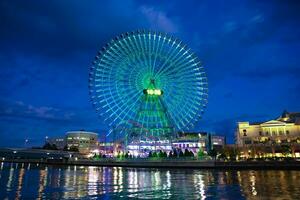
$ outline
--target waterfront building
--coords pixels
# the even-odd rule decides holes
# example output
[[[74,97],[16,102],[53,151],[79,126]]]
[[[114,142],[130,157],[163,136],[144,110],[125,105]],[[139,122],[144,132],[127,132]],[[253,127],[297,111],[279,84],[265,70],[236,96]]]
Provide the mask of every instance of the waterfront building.
[[[218,135],[212,134],[209,135],[211,136],[209,142],[211,148],[214,149],[220,150],[225,146],[226,142],[226,138],[227,137]]]
[[[62,160],[79,159],[84,158],[83,155],[82,155],[77,152],[58,151],[54,150],[40,149],[32,149],[12,148],[0,148],[0,157],[3,161],[7,159],[30,159],[26,161],[28,161],[31,159],[36,161],[40,161],[59,162],[57,163],[64,161]]]
[[[93,132],[81,131],[70,131],[66,133],[66,143],[69,150],[71,147],[75,147],[78,148],[79,152],[82,153],[88,153],[93,151],[97,149],[97,146],[98,134]]]
[[[282,146],[288,146],[291,150],[291,154],[298,157],[300,150],[300,112],[290,112],[284,111],[281,116],[275,119],[263,122],[257,123],[242,122],[238,122],[235,134],[236,139],[236,143],[239,148],[244,148],[244,152],[252,152],[249,148],[254,146],[262,152],[266,152],[270,154],[275,155],[282,156],[283,154]]]
[[[54,145],[58,148],[56,149],[63,150],[66,144],[66,140],[64,136],[60,136],[58,137],[51,137],[49,138],[47,137],[45,142],[51,144],[49,145]]]
[[[194,153],[198,151],[200,149],[198,148],[206,149],[207,145],[208,138],[207,135],[209,135],[205,132],[191,132],[189,133],[179,133],[178,136],[179,136],[176,140],[172,142],[172,146],[175,148],[180,149],[187,149],[194,152]]]
[[[224,136],[216,135],[214,133],[204,132],[192,132],[190,133],[179,133],[179,137],[172,143],[173,147],[181,149],[187,149],[191,151],[196,152],[201,148],[205,151],[208,151],[212,149],[219,149],[223,147],[225,145],[226,141]]]

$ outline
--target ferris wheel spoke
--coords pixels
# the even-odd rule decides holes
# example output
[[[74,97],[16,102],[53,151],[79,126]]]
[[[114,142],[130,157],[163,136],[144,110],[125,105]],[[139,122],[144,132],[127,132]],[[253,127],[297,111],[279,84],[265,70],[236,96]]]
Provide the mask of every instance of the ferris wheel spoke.
[[[158,52],[161,52],[162,47],[164,43],[162,42],[161,41],[161,35],[160,33],[157,37],[159,39],[157,39],[158,41],[156,43],[156,48],[154,49],[155,51],[153,62],[152,67],[151,65],[152,69],[151,67],[151,73],[154,74],[154,70],[156,66],[156,61],[159,54]],[[156,41],[156,36],[156,34],[154,38],[155,38]]]
[[[159,76],[159,75],[161,72],[162,70],[163,72],[166,67],[167,63],[171,61],[174,57],[174,53],[176,53],[177,47],[175,48],[172,47],[174,46],[176,42],[174,41],[172,41],[172,43],[167,54],[166,53],[166,57],[163,62],[163,63],[158,70],[155,75],[155,77]],[[167,45],[170,45],[171,41],[171,38],[168,38],[167,41]]]
[[[147,44],[147,35],[145,32],[143,35],[144,40],[143,38],[143,42],[145,49],[146,54],[144,54],[146,64],[148,68],[148,71],[151,72],[151,65],[149,55],[151,52],[150,53],[150,48]]]
[[[179,56],[178,55],[183,51],[185,47],[181,47],[179,51],[175,51],[176,50],[180,47],[180,43],[178,43],[174,51],[176,52],[177,53],[167,60],[172,60],[172,62],[170,63],[176,63],[176,61],[181,59],[187,52],[187,51]],[[163,73],[173,67],[177,65],[171,64],[169,64],[171,65],[164,67],[166,68],[161,67],[162,70],[163,68],[163,70],[157,73],[157,77],[158,76],[162,73]],[[174,59],[176,60],[173,60]]]
[[[148,36],[148,49],[149,53],[148,53],[149,67],[149,71],[151,71],[152,65],[151,61],[152,59],[152,55],[151,40],[151,34],[149,31]]]
[[[190,63],[184,63],[181,65],[176,65],[173,62],[173,65],[169,65],[173,67],[170,67],[163,72],[164,75],[175,76],[180,74],[181,73],[190,73],[190,71],[194,70],[194,66]]]
[[[130,60],[132,62],[134,62],[133,56],[131,56],[132,54],[132,52],[130,52],[130,49],[127,45],[127,41],[125,39],[119,40],[117,47],[118,46],[121,47],[126,53],[127,57],[126,55],[126,60],[125,60],[127,64],[130,64]]]
[[[125,117],[131,109],[135,106],[139,99],[140,98],[136,97],[140,95],[138,93],[136,94],[129,99],[128,99],[127,103],[124,103],[122,107],[118,107],[120,108],[116,111],[119,111],[120,113],[120,117],[123,114],[125,114]],[[128,102],[133,102],[131,103]],[[131,106],[128,106],[129,105]]]
[[[184,72],[186,73],[191,71],[195,71],[195,73],[205,73],[204,71],[199,68],[201,67],[195,68],[194,66],[191,62],[188,62],[184,63],[176,65],[175,64],[173,65],[177,67],[170,68],[168,71],[165,71],[166,74],[177,74],[180,70],[180,72]]]
[[[133,52],[136,56],[136,60],[141,63],[143,62],[140,57],[142,56],[140,54],[141,50],[138,46],[134,41],[134,38],[132,41],[131,37],[128,37],[129,42],[127,43],[127,40],[126,42],[128,46],[133,48],[130,49],[133,49]]]
[[[140,135],[144,134],[145,136],[152,135],[156,137],[166,133],[174,126],[176,130],[189,129],[202,115],[207,103],[208,91],[207,78],[203,66],[193,52],[180,41],[166,34],[153,32],[139,31],[140,32],[127,33],[110,41],[99,53],[96,57],[92,67],[90,68],[89,81],[89,87],[91,99],[96,110],[110,125],[115,125],[121,122],[130,120],[137,121],[137,125],[130,125],[130,127],[137,126],[135,130]],[[163,91],[163,95],[157,98],[153,96],[146,97],[143,93],[143,89],[147,88],[150,83],[151,78],[155,78],[155,85]],[[142,101],[146,101],[144,108],[140,108]],[[130,136],[127,129],[124,133],[122,129],[121,133]],[[164,129],[161,127],[169,127]]]
[[[145,53],[142,43],[140,41],[140,35],[136,36],[134,36],[134,44],[138,47],[139,57],[139,62],[142,63],[143,63],[143,65],[148,67],[146,63],[144,55],[145,55]],[[143,58],[143,60],[140,59]]]
[[[138,40],[142,50],[142,56],[144,60],[144,62],[143,62],[147,69],[148,69],[147,71],[151,73],[151,68],[148,62],[148,59],[146,55],[148,54],[147,50],[147,46],[145,41],[144,36],[143,34],[139,34],[138,36]]]
[[[136,56],[135,58],[138,62],[142,62],[144,61],[140,59],[140,55],[141,56],[139,51],[136,49],[135,50],[135,46],[130,37],[128,37],[128,41],[129,40],[128,42],[126,38],[124,41],[126,44],[127,49],[128,47],[129,52],[131,48],[133,51],[132,53]]]

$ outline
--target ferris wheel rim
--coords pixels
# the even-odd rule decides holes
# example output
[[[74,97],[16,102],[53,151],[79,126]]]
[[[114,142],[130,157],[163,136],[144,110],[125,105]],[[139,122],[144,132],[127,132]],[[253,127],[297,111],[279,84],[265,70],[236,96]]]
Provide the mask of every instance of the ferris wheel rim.
[[[125,45],[129,37],[133,40],[142,36],[143,37],[148,34],[155,38],[169,42],[173,41],[173,47],[176,43],[177,48],[181,47],[180,52],[187,54],[193,59],[194,67],[183,61],[176,60],[181,66],[188,70],[194,70],[198,73],[204,74],[204,76],[198,76],[198,78],[204,78],[197,82],[193,82],[192,87],[199,89],[199,93],[193,98],[187,94],[188,99],[184,102],[185,104],[191,103],[190,109],[195,109],[196,114],[191,115],[192,110],[188,113],[183,111],[184,106],[178,108],[177,115],[172,117],[177,120],[176,129],[183,130],[195,124],[202,115],[207,104],[208,92],[208,87],[206,74],[200,60],[198,58],[182,41],[168,34],[154,31],[139,30],[128,33],[130,32],[117,36],[106,44],[98,53],[90,69],[89,80],[89,85],[91,100],[97,111],[102,116],[106,115],[107,107],[111,110],[118,109],[109,116],[104,119],[108,120],[110,125],[118,123],[115,121],[123,121],[127,118],[122,116],[126,112],[130,112],[130,107],[124,106],[127,101],[124,101],[123,106],[118,106],[118,103],[115,102],[114,106],[106,105],[101,104],[104,101],[117,101],[111,97],[114,95],[120,95],[120,91],[110,90],[111,96],[104,95],[100,96],[95,95],[95,81],[97,75],[95,71],[100,70],[96,65],[100,63],[103,71],[105,70],[109,70],[117,61],[111,52],[115,51],[119,53],[121,49],[116,49],[121,42]],[[185,92],[183,88],[188,86],[175,86],[181,81],[194,76],[188,72],[180,74],[182,77],[175,77],[171,74],[175,71],[171,69],[164,77],[173,78],[173,88],[177,88],[173,95],[181,95]],[[102,81],[107,80],[104,85],[111,87],[113,86],[108,80],[113,81],[109,75],[106,78],[103,73]],[[134,52],[135,58],[139,59],[139,56],[146,56],[142,55],[146,50],[141,48],[141,53]],[[110,52],[111,58],[104,58],[107,52]],[[173,106],[174,102],[170,102],[168,106]],[[132,97],[134,96],[134,92],[129,92]],[[137,69],[133,67],[132,69],[132,73]],[[161,72],[154,76],[158,78]],[[136,51],[138,48],[138,43],[136,43]],[[196,110],[195,103],[199,106]],[[118,114],[123,108],[123,113]],[[116,97],[119,101],[123,101],[118,97]],[[122,48],[129,53],[128,49]],[[109,60],[113,63],[108,63],[107,60]],[[195,101],[196,100],[202,103],[196,103]],[[99,104],[99,99],[103,100]],[[135,84],[130,83],[131,87]],[[155,55],[159,57],[163,55]],[[167,71],[165,68],[161,70]],[[167,88],[163,88],[163,90],[167,90]],[[125,93],[122,90],[122,95]],[[121,52],[125,56],[124,52]]]

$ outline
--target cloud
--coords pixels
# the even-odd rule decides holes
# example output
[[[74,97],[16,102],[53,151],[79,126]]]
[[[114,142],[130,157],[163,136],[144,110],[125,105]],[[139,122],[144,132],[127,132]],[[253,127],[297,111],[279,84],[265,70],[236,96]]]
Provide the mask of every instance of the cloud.
[[[169,33],[175,33],[179,31],[178,24],[176,24],[168,17],[166,13],[157,9],[153,7],[146,6],[142,6],[138,9],[140,10],[142,14],[144,14],[150,25],[152,29],[156,29],[168,32]]]
[[[45,135],[61,135],[67,131],[76,129],[99,130],[107,129],[106,125],[99,119],[90,105],[87,86],[88,69],[97,51],[112,38],[121,33],[143,28],[174,33],[198,54],[203,63],[208,75],[210,93],[208,108],[200,123],[199,130],[208,127],[212,130],[223,132],[230,135],[236,119],[228,119],[228,116],[238,116],[245,113],[279,113],[285,108],[297,111],[299,95],[299,62],[300,26],[299,1],[275,1],[271,3],[260,1],[215,3],[211,1],[196,1],[187,3],[183,1],[161,1],[157,2],[123,1],[114,0],[108,1],[96,1],[90,0],[88,4],[81,1],[26,1],[17,0],[13,1],[3,0],[0,4],[0,52],[0,95],[6,102],[0,100],[0,133],[3,139],[9,137],[12,144],[21,144],[17,139],[30,135],[38,141],[42,141]],[[0,140],[0,146],[8,144],[8,139]]]
[[[70,120],[73,115],[74,117],[74,113],[68,111],[62,110],[56,108],[45,106],[39,106],[41,107],[30,105],[31,104],[26,104],[22,101],[11,102],[3,101],[3,99],[0,108],[0,118],[28,118],[40,120],[48,120],[65,121]]]
[[[20,147],[24,145],[24,141],[22,138],[30,139],[30,146],[38,146],[43,144],[45,136],[53,137],[54,136],[63,136],[67,131],[84,129],[85,130],[94,131],[100,134],[99,137],[107,132],[99,130],[107,129],[107,127],[103,124],[101,120],[97,119],[96,114],[92,108],[81,108],[77,107],[73,108],[60,108],[49,106],[39,106],[27,104],[22,101],[15,101],[11,102],[6,100],[0,99],[0,131],[1,135],[0,146],[8,147],[9,146]]]

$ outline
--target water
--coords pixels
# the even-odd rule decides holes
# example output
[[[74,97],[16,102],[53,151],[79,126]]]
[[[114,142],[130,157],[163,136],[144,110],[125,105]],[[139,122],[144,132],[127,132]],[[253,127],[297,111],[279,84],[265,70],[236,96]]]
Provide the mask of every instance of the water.
[[[186,199],[290,199],[300,199],[300,171],[260,170],[243,170],[239,171],[223,170],[162,169],[147,169],[111,167],[49,166],[30,164],[22,164],[0,163],[0,199]]]

